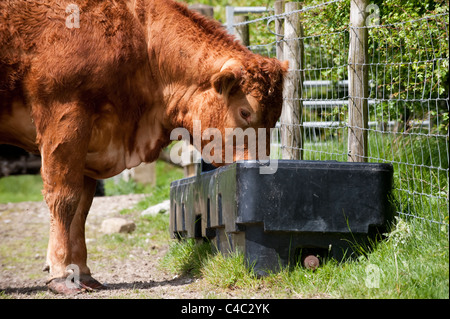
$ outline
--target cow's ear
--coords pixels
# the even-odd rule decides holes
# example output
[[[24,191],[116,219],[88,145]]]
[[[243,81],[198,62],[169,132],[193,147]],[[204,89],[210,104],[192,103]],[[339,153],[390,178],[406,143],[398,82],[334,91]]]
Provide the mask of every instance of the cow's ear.
[[[216,92],[226,97],[239,85],[241,79],[240,70],[225,69],[213,75],[211,79],[211,83],[212,87],[216,90]]]

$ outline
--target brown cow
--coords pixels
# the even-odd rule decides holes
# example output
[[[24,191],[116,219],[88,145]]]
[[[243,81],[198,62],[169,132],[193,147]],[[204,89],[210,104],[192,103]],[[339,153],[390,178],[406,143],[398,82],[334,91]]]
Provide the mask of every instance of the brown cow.
[[[110,177],[141,163],[155,161],[162,148],[169,144],[171,129],[184,126],[192,135],[193,120],[200,120],[202,129],[213,127],[219,129],[241,127],[265,128],[273,127],[281,113],[283,76],[287,70],[287,65],[276,60],[253,54],[224,31],[221,25],[188,10],[185,6],[171,0],[59,1],[27,1],[0,1],[0,143],[12,144],[42,155],[43,194],[50,210],[51,220],[47,262],[49,269],[48,287],[53,291],[61,293],[72,293],[81,289],[89,290],[102,288],[101,284],[92,278],[86,264],[85,221],[92,201],[96,180]],[[65,285],[69,264],[76,264],[80,271],[80,288]]]

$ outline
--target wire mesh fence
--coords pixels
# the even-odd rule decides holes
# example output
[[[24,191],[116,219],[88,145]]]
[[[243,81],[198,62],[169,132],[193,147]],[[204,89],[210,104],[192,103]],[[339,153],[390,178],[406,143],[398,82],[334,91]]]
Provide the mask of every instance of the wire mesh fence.
[[[285,50],[297,45],[297,60],[288,72],[297,79],[287,85],[299,84],[298,95],[285,96],[285,103],[296,100],[299,111],[298,124],[280,121],[272,142],[272,158],[286,158],[286,149],[298,149],[304,160],[350,160],[349,135],[358,129],[366,139],[363,145],[363,150],[356,160],[374,162],[388,162],[394,165],[394,188],[393,199],[398,214],[448,226],[449,131],[448,44],[449,35],[448,2],[437,2],[434,7],[409,13],[407,9],[397,8],[401,14],[389,14],[390,7],[381,8],[375,4],[365,5],[364,25],[356,27],[350,15],[351,5],[350,0],[339,0],[324,2],[311,0],[291,11],[268,10],[266,15],[235,24],[235,29],[245,25],[249,27],[250,39],[249,48],[255,52],[284,60],[286,56]],[[349,74],[359,66],[367,76],[365,95],[352,96],[353,84],[349,82]],[[351,48],[351,32],[363,31],[368,39],[362,41],[363,60],[357,60]],[[355,100],[362,101],[363,125],[354,125],[350,109]],[[295,36],[287,36],[282,27],[294,16],[298,16],[298,31]],[[283,130],[292,130],[290,138],[302,141],[297,144],[283,137]],[[355,73],[357,78],[364,75]]]

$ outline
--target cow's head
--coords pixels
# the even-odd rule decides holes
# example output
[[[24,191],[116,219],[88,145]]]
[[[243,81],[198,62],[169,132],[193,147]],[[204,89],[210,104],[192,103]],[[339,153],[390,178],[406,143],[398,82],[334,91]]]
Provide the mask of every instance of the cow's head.
[[[242,61],[235,59],[230,59],[222,66],[221,70],[211,77],[211,87],[206,94],[208,98],[203,101],[201,120],[202,128],[202,154],[203,158],[217,166],[230,163],[230,161],[256,159],[270,155],[270,128],[274,127],[281,113],[282,105],[283,80],[288,68],[287,62],[281,62],[275,59],[252,55],[251,58]],[[213,128],[220,131],[222,139],[221,154],[217,154],[218,141],[212,142],[216,137],[209,128]],[[265,150],[259,147],[262,138],[265,143]],[[229,149],[233,147],[234,153]]]

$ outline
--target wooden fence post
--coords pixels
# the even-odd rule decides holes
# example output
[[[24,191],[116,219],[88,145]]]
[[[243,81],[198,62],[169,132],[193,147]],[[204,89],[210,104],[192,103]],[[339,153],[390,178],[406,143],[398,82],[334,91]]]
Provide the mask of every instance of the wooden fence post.
[[[249,24],[244,24],[235,27],[235,34],[236,36],[244,46],[248,47],[250,45],[249,28]],[[236,24],[248,21],[248,16],[242,15],[235,15],[234,18],[234,23],[237,23]]]
[[[286,15],[284,26],[284,44],[283,48],[284,54],[284,59],[289,61],[289,67],[290,71],[287,76],[285,81],[283,93],[283,109],[280,119],[281,129],[282,159],[291,159],[295,160],[302,159],[303,155],[303,146],[302,113],[302,104],[301,100],[302,94],[302,71],[298,71],[303,69],[303,40],[298,38],[303,37],[300,19],[300,13]],[[300,3],[296,2],[290,2],[285,4],[285,12],[287,13],[301,9]]]
[[[368,4],[369,0],[351,0],[350,19],[350,42],[348,63],[349,103],[349,117],[348,140],[348,162],[367,162],[368,148],[368,88],[368,31],[365,26],[366,16],[366,8]]]
[[[283,48],[284,44],[282,40],[283,40],[283,36],[281,36],[284,32],[283,21],[284,23],[284,19],[282,16],[281,18],[277,18],[275,21],[275,33],[277,34],[276,39],[276,55],[277,59],[282,60],[284,59],[284,53]],[[279,0],[274,3],[274,11],[275,15],[279,15],[283,13],[284,11],[285,0]]]

